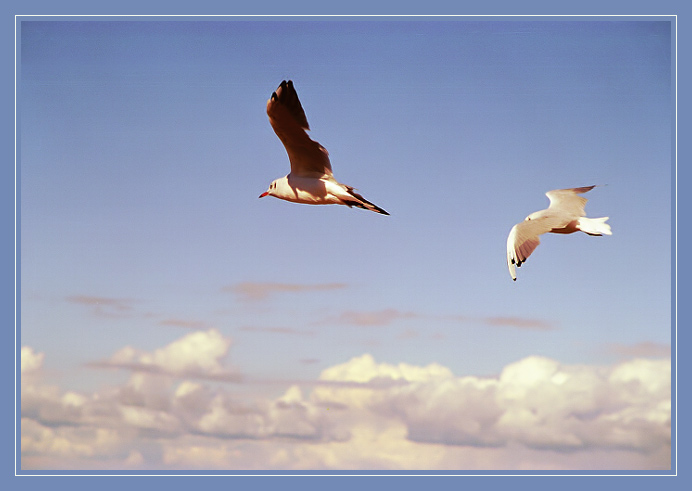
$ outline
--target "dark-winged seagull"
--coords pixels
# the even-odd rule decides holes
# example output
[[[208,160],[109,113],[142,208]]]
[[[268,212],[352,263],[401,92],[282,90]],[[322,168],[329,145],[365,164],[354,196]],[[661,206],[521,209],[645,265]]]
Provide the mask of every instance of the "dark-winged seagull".
[[[386,211],[365,199],[350,186],[339,183],[333,176],[327,150],[317,142],[310,139],[307,133],[309,126],[303,109],[292,81],[282,81],[267,103],[267,112],[272,128],[283,144],[289,157],[291,169],[289,174],[272,182],[267,190],[258,197],[272,196],[288,201],[315,205],[338,204],[357,207],[388,215]]]

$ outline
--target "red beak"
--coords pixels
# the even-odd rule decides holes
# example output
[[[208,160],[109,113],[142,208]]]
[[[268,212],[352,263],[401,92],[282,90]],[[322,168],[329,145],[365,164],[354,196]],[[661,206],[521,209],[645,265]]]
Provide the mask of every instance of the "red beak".
[[[259,197],[260,198],[267,196],[269,193],[266,191],[262,193]]]

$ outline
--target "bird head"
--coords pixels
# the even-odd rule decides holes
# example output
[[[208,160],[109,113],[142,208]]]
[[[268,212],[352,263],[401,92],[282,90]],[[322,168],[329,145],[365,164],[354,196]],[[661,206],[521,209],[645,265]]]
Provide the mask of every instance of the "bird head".
[[[261,198],[269,195],[273,195],[277,187],[277,180],[274,180],[269,186],[269,188],[258,197]]]

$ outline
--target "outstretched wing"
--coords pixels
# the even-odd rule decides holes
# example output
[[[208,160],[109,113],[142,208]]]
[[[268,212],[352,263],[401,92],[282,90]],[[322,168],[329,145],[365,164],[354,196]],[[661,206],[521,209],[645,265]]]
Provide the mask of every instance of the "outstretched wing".
[[[306,131],[310,129],[303,109],[291,80],[282,82],[267,102],[267,112],[271,126],[276,134],[282,142],[287,152],[291,166],[291,173],[300,176],[315,176],[332,175],[332,170],[327,151],[323,146],[309,137]]]
[[[587,199],[579,196],[578,195],[589,191],[595,187],[595,185],[583,187],[554,190],[547,192],[546,195],[550,200],[550,204],[548,209],[568,213],[576,217],[585,216],[584,208],[587,201]]]
[[[521,266],[533,252],[540,243],[539,236],[550,231],[554,228],[564,225],[564,220],[556,216],[546,216],[541,218],[523,221],[513,227],[511,230],[507,240],[507,262],[510,274],[516,282],[516,268]]]

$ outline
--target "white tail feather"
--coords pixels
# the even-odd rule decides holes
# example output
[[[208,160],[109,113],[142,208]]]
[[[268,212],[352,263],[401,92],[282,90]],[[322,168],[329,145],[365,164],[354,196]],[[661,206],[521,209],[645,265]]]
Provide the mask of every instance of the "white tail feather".
[[[595,218],[580,217],[578,220],[578,229],[590,235],[612,235],[611,228],[609,224],[605,223],[609,217]]]

